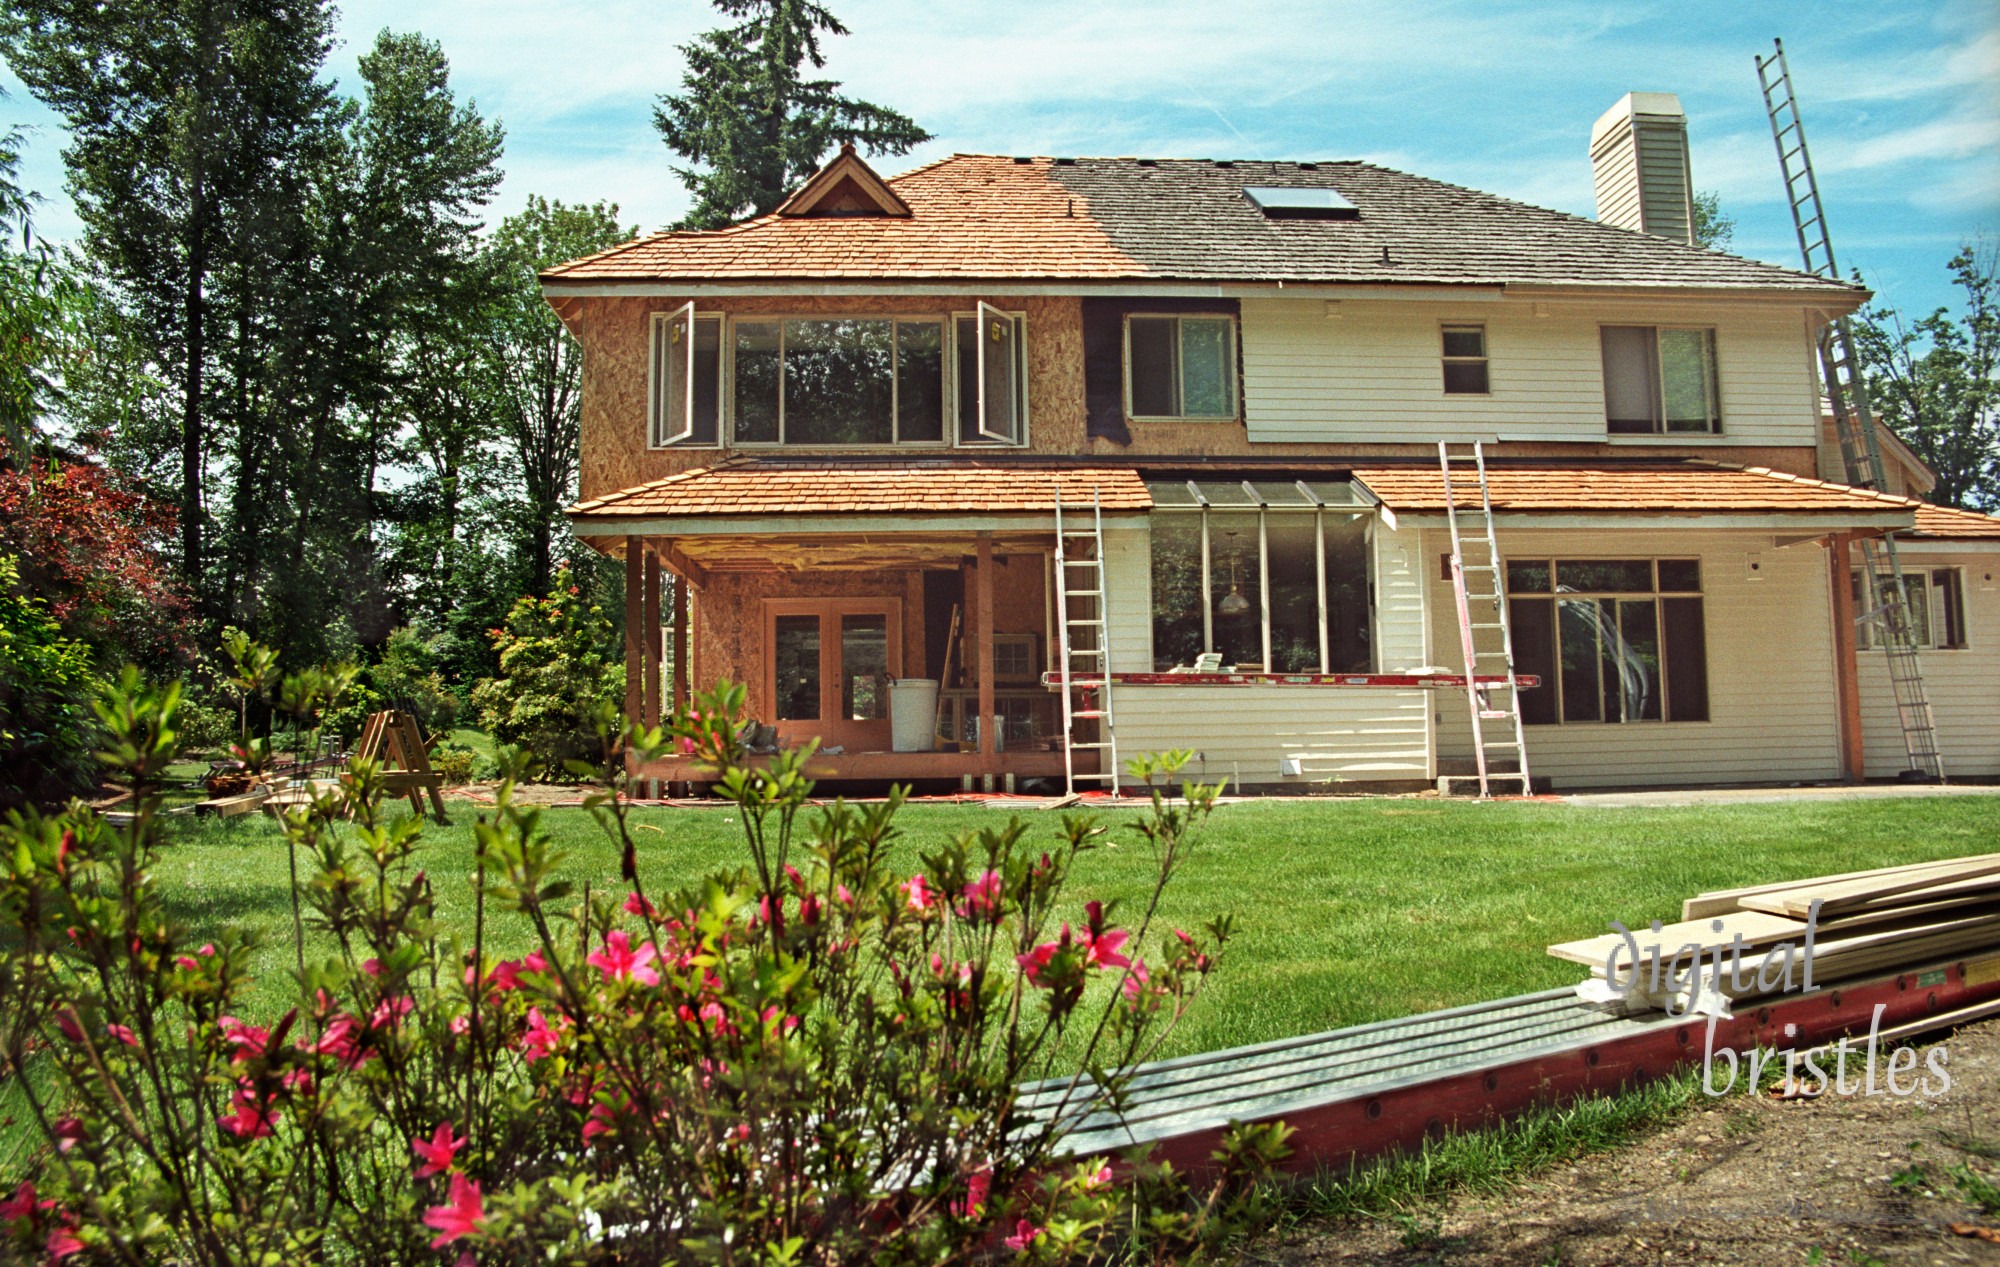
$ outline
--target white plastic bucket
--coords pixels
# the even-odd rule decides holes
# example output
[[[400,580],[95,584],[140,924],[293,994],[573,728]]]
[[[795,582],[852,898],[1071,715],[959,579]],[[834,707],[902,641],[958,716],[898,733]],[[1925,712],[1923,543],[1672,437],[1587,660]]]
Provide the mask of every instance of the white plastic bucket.
[[[940,683],[933,679],[898,678],[889,685],[889,710],[891,725],[892,750],[896,752],[923,752],[932,750],[935,744],[937,708]]]

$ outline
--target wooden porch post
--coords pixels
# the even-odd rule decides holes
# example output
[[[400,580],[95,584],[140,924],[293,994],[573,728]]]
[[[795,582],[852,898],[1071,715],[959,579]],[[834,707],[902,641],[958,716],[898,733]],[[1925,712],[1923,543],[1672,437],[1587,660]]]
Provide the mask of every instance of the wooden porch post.
[[[975,576],[976,596],[976,619],[975,634],[978,658],[978,729],[982,772],[996,773],[998,766],[993,718],[995,710],[994,688],[995,660],[993,640],[994,568],[991,533],[982,532],[977,535]]]
[[[640,720],[642,705],[643,669],[641,660],[643,612],[642,607],[644,580],[644,548],[642,538],[628,535],[625,539],[624,569],[625,595],[625,688],[624,711],[627,722]]]
[[[649,728],[658,726],[661,721],[662,630],[661,625],[661,566],[658,556],[648,549],[645,559],[642,610],[642,630],[644,639],[642,723]]]
[[[1836,676],[1842,773],[1848,780],[1861,781],[1865,771],[1856,628],[1849,555],[1852,534],[1837,533],[1828,538],[1827,549],[1832,605],[1835,671]]]
[[[688,705],[691,679],[688,658],[690,643],[688,589],[688,580],[684,577],[677,577],[674,586],[673,704],[676,709],[683,709]]]

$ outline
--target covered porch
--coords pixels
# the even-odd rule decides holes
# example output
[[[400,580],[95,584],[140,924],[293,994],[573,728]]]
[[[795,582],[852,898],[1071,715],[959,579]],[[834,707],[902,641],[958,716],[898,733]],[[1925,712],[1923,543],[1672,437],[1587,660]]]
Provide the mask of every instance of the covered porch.
[[[1055,594],[1056,502],[1088,524],[1094,500],[1110,523],[1138,526],[1149,503],[1144,487],[1129,469],[969,465],[755,462],[699,470],[571,509],[578,536],[624,562],[626,582],[626,712],[650,726],[719,680],[745,684],[753,750],[795,749],[817,742],[809,774],[836,785],[916,784],[929,789],[1021,790],[1031,779],[1059,789],[1067,774],[1097,771],[1096,750],[1067,751],[1060,692],[1042,684],[1057,660],[1059,608]],[[688,756],[673,756],[632,770],[647,783],[700,785],[715,773]],[[935,714],[922,708],[924,689],[898,689],[913,680],[939,683]]]

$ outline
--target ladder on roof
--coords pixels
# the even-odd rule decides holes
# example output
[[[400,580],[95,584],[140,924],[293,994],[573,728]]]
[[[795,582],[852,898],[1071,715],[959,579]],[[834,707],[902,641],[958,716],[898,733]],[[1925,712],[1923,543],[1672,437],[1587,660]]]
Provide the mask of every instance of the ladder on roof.
[[[1479,797],[1491,797],[1493,783],[1515,783],[1525,795],[1531,786],[1505,591],[1504,566],[1497,544],[1482,443],[1455,447],[1440,441],[1438,449],[1451,541],[1449,564],[1461,642]],[[1461,483],[1478,487],[1478,505],[1461,509],[1454,491],[1454,462]],[[1441,789],[1448,789],[1449,778],[1439,780]]]
[[[1055,489],[1055,549],[1054,582],[1059,650],[1057,673],[1060,689],[1066,795],[1075,796],[1078,782],[1100,782],[1115,793],[1119,770],[1108,649],[1107,597],[1100,497],[1093,487],[1088,527],[1072,527],[1072,519],[1066,519],[1060,482]],[[1077,752],[1095,752],[1098,758],[1096,771],[1077,770]],[[1070,549],[1072,542],[1083,547],[1083,558]]]
[[[1944,771],[1932,707],[1929,703],[1894,534],[1860,539],[1863,611],[1856,624],[1872,625],[1886,657],[1907,760],[1904,778],[1943,781]],[[1773,54],[1754,58],[1806,272],[1835,281],[1840,277],[1781,39],[1775,41]],[[1888,484],[1850,322],[1838,316],[1824,326],[1818,343],[1821,373],[1834,418],[1848,484],[1886,493]]]

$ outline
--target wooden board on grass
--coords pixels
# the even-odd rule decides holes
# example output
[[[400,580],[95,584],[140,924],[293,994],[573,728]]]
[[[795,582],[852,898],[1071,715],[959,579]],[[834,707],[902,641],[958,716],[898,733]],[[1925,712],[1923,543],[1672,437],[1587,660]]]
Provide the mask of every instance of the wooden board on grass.
[[[1655,948],[1664,963],[1692,942],[1700,946],[1704,954],[1719,945],[1727,951],[1740,933],[1746,953],[1788,941],[1803,941],[1807,921],[1784,914],[1750,910],[1663,926],[1657,934],[1645,926],[1631,931],[1642,958]],[[1852,930],[1902,921],[1912,921],[1997,900],[1992,892],[1972,892],[1910,906],[1864,910],[1821,920],[1816,935],[1816,957],[1821,957]],[[1594,967],[1600,974],[1614,948],[1620,948],[1621,966],[1630,952],[1622,935],[1608,933],[1592,938],[1547,946],[1549,955]]]
[[[1742,899],[1758,903],[1756,909],[1805,918],[1815,901],[1819,901],[1822,919],[1846,912],[1897,905],[1885,899],[1900,898],[1912,903],[1922,900],[1904,895],[1949,884],[1992,877],[1995,887],[2000,889],[2000,856],[1983,859],[1934,864],[1894,875],[1848,880],[1818,880],[1801,882],[1783,889]]]
[[[2000,873],[1969,877],[1877,898],[1843,912],[1837,912],[1830,918],[1846,920],[1877,913],[1893,915],[1922,907],[1937,908],[1940,903],[1955,902],[1960,904],[2000,900]],[[1742,899],[1745,910],[1789,915],[1793,894],[1788,890],[1767,894],[1751,895]],[[1822,907],[1822,923],[1829,918]]]
[[[1923,862],[1752,886],[1704,892],[1684,902],[1681,919],[1685,921],[1712,917],[1743,908],[1741,898],[1790,890],[1812,885],[1885,877],[1945,865],[2000,862],[2000,853],[1989,853],[1941,862]]]

